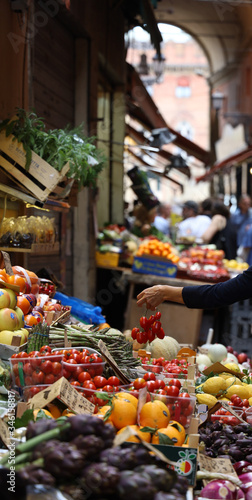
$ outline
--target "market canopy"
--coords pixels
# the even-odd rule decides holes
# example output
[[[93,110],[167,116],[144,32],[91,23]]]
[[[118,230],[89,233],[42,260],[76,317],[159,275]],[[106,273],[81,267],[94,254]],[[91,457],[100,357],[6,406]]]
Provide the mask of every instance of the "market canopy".
[[[127,75],[126,98],[126,106],[127,112],[131,118],[141,123],[142,126],[149,131],[162,128],[167,128],[175,137],[172,142],[175,145],[179,147],[202,162],[206,167],[210,162],[210,152],[202,148],[198,145],[183,136],[168,125],[146,89],[139,75],[132,65],[127,63]]]
[[[215,163],[213,167],[207,172],[203,175],[199,177],[196,178],[196,182],[204,181],[208,181],[213,178],[214,175],[221,173],[225,173],[229,171],[230,171],[231,167],[235,167],[240,165],[241,164],[245,161],[252,159],[252,147],[249,147],[217,163]]]

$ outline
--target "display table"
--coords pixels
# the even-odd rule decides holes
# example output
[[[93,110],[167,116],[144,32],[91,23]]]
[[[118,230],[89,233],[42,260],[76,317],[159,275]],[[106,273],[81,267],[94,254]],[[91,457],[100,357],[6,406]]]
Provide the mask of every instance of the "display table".
[[[180,343],[187,343],[192,344],[195,348],[198,344],[198,342],[203,310],[199,309],[188,309],[185,305],[168,302],[163,302],[158,308],[162,315],[161,321],[166,334],[175,338]],[[145,307],[139,308],[137,305],[136,295],[145,288],[160,284],[181,287],[185,286],[207,284],[204,282],[194,281],[185,279],[173,278],[163,278],[159,276],[134,273],[130,270],[124,270],[122,273],[122,279],[128,281],[129,285],[129,289],[127,305],[125,314],[124,329],[131,329],[135,326],[139,326],[139,318],[146,313]]]

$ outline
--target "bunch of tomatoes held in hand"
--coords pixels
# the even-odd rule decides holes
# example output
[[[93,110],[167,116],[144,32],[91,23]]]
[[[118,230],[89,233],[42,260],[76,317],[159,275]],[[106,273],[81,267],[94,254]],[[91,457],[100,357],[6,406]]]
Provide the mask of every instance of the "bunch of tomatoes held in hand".
[[[162,327],[160,319],[161,317],[161,312],[157,311],[155,315],[151,315],[148,319],[145,315],[140,318],[140,326],[142,329],[135,327],[132,329],[131,334],[132,339],[137,341],[140,344],[145,344],[148,340],[148,342],[152,342],[156,337],[162,340],[165,336],[165,333]]]

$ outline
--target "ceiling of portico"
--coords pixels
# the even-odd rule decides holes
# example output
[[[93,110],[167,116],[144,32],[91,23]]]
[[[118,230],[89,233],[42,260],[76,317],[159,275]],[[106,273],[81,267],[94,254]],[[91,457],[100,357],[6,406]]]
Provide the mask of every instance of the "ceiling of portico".
[[[180,28],[195,38],[201,46],[205,53],[209,62],[210,76],[210,81],[213,85],[223,82],[230,74],[230,72],[235,71],[241,60],[241,59],[252,46],[252,4],[250,0],[234,0],[230,2],[225,0],[159,0],[156,4],[154,11],[155,17],[158,23],[165,23],[172,24]]]

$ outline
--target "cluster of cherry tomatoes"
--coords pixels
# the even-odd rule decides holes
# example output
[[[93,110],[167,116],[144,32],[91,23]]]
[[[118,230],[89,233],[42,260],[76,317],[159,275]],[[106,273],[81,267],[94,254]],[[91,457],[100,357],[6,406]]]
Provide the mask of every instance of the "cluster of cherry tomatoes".
[[[240,415],[241,411],[239,410],[243,410],[241,415],[240,416],[245,420],[246,420],[246,411],[250,406],[248,399],[241,399],[238,395],[234,394],[230,397],[230,401],[226,401],[226,403],[236,411],[237,409]],[[240,421],[237,417],[236,417],[230,412],[224,408],[221,408],[215,412],[211,417],[212,421],[219,420],[223,423],[229,424],[232,425],[238,425]]]
[[[169,409],[172,421],[173,420],[180,422],[185,427],[189,426],[190,419],[194,409],[193,399],[188,392],[183,391],[180,380],[176,379],[170,379],[168,383],[161,379],[157,379],[155,374],[152,372],[146,372],[143,376],[135,379],[127,390],[131,394],[138,398],[140,389],[147,387],[147,402],[157,398],[165,403]]]
[[[148,342],[152,342],[156,337],[163,340],[165,333],[162,327],[160,319],[161,317],[161,312],[157,311],[155,315],[151,315],[148,319],[146,316],[142,316],[139,321],[141,329],[135,326],[132,330],[131,335],[134,341],[135,339],[140,344],[145,344],[148,340]]]
[[[173,378],[186,378],[188,371],[188,362],[186,358],[176,359],[170,360],[172,361],[167,360],[163,357],[157,358],[153,358],[149,359],[146,355],[146,357],[140,357],[143,368],[148,371],[152,371],[154,373],[162,373],[166,372],[167,373],[172,374]]]
[[[48,385],[52,384],[62,377],[63,368],[61,363],[62,357],[56,354],[56,352],[51,352],[51,347],[46,345],[40,348],[40,350],[30,352],[29,354],[25,352],[21,352],[17,354],[13,354],[11,357],[11,367],[15,386],[21,387],[26,386],[39,385],[43,384]]]

